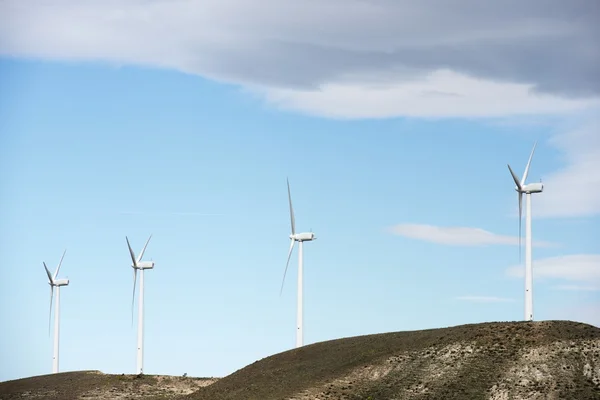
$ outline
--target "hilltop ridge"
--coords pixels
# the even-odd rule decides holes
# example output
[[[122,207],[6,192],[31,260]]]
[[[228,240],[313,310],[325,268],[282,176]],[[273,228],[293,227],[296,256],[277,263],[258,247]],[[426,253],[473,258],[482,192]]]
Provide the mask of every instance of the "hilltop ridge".
[[[418,331],[377,334],[321,342],[267,357],[185,397],[189,400],[308,400],[321,399],[375,400],[394,399],[577,399],[600,399],[600,328],[585,324],[565,321],[545,321],[541,322],[494,322]]]
[[[191,393],[201,387],[215,382],[218,378],[199,378],[157,375],[104,374],[99,371],[94,370],[90,371],[79,371],[51,374],[0,382],[0,400],[26,399],[31,398],[49,400],[80,400],[129,399],[133,400],[142,399],[158,399],[163,400],[174,399],[186,394]]]
[[[374,334],[320,342],[270,356],[255,362],[222,379],[143,375],[110,375],[95,371],[71,372],[39,376],[0,383],[0,400],[31,398],[65,400],[130,399],[225,400],[357,400],[426,399],[453,400],[485,399],[496,400],[521,399],[568,399],[585,400],[600,399],[600,328],[585,324],[566,321],[545,321],[541,322],[496,322],[414,331]]]

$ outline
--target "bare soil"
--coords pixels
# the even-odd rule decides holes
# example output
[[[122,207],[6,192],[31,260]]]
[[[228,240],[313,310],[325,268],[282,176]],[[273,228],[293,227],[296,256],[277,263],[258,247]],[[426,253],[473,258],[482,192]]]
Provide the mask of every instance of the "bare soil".
[[[336,399],[359,400],[424,399],[452,400],[485,399],[575,399],[579,400],[600,399],[600,328],[585,324],[563,321],[486,323],[439,329],[371,335],[330,341],[314,344],[275,355],[256,362],[184,398],[191,400],[315,400]]]
[[[0,383],[0,400],[27,399],[93,400],[99,399],[256,400],[330,400],[457,399],[522,400],[549,399],[600,400],[600,328],[585,324],[566,321],[547,321],[543,322],[503,322],[465,325],[447,328],[369,335],[322,342],[274,355],[251,364],[222,379],[162,376],[110,375],[95,371],[73,372],[40,376]]]
[[[24,399],[73,400],[94,400],[109,399],[113,400],[138,399],[160,400],[174,399],[193,392],[204,386],[214,383],[218,378],[200,378],[165,376],[143,375],[116,375],[104,374],[98,371],[80,371],[46,375],[4,382],[0,382],[0,400]]]

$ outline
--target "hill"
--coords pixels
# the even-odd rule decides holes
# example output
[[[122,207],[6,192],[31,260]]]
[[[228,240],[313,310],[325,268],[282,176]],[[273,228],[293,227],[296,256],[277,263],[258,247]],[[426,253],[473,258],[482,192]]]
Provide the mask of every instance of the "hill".
[[[145,375],[116,375],[104,374],[98,371],[78,371],[38,376],[4,382],[0,382],[0,400],[27,399],[69,400],[82,399],[88,400],[121,399],[159,399],[164,400],[173,399],[192,392],[203,386],[213,383],[216,378],[199,378]]]
[[[254,363],[222,379],[161,376],[111,375],[93,371],[71,372],[33,377],[0,383],[0,400],[22,399],[26,398],[72,400],[120,399],[235,400],[321,400],[462,399],[507,399],[600,399],[600,328],[584,324],[564,321],[546,321],[542,322],[484,323],[437,329],[369,335],[322,342],[274,355]]]
[[[487,323],[418,331],[368,335],[318,343],[271,356],[256,362],[184,398],[188,400],[314,400],[337,399],[360,400],[421,399],[498,399],[600,399],[600,329],[586,324],[563,321]]]

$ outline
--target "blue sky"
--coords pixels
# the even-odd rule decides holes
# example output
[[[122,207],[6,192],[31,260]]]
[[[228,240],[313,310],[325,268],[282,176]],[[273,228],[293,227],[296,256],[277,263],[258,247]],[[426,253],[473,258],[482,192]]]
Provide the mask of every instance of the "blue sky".
[[[278,297],[290,235],[286,179],[290,180],[298,230],[315,230],[318,240],[305,244],[305,343],[363,334],[440,327],[486,321],[522,320],[524,279],[519,276],[517,198],[506,162],[521,175],[532,145],[538,141],[529,181],[544,180],[545,192],[533,198],[534,270],[534,319],[570,319],[600,325],[600,216],[598,124],[595,99],[570,99],[556,94],[539,100],[517,87],[494,79],[460,97],[418,98],[410,106],[403,102],[407,92],[369,92],[361,83],[337,88],[324,81],[321,91],[220,76],[147,60],[116,60],[99,50],[98,62],[89,54],[48,54],[17,40],[0,44],[0,186],[3,194],[0,209],[1,319],[3,327],[1,380],[51,373],[52,338],[48,335],[49,293],[42,260],[54,269],[65,247],[67,252],[60,274],[72,282],[61,291],[61,371],[95,369],[108,373],[134,373],[136,328],[131,326],[132,272],[124,235],[128,236],[137,253],[150,233],[154,235],[144,258],[156,261],[155,269],[146,273],[145,373],[221,377],[261,358],[295,346],[297,252],[292,259],[282,296]],[[422,85],[427,90],[471,78],[442,75]],[[511,110],[513,103],[531,105],[532,112]],[[481,88],[499,90],[478,98]]]

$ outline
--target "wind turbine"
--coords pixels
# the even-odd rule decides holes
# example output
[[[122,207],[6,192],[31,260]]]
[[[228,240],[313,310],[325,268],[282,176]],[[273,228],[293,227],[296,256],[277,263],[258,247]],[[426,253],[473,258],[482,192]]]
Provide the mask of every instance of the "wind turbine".
[[[291,230],[290,236],[291,241],[286,266],[280,291],[280,295],[281,295],[288,267],[295,242],[299,242],[298,261],[298,272],[297,305],[297,325],[296,348],[303,346],[303,242],[317,239],[313,231],[305,233],[296,233],[295,228],[295,220],[292,203],[290,190],[289,179],[287,182],[289,206],[290,210]]]
[[[533,295],[532,291],[533,287],[532,252],[532,234],[531,227],[532,223],[531,206],[531,194],[536,193],[541,193],[543,190],[543,183],[534,183],[526,184],[526,180],[528,175],[530,166],[535,150],[537,142],[534,145],[524,172],[522,179],[520,181],[509,164],[508,168],[516,185],[515,189],[518,193],[519,211],[519,258],[520,260],[521,238],[522,202],[522,195],[526,194],[526,206],[525,263],[525,321],[533,321]]]
[[[135,295],[135,291],[137,278],[137,271],[140,270],[140,285],[138,305],[138,326],[137,349],[137,361],[136,372],[138,375],[143,373],[143,345],[144,323],[144,270],[154,268],[154,261],[141,261],[152,235],[150,235],[137,260],[126,235],[126,239],[132,261],[132,266],[134,274],[134,280],[132,300],[131,310],[132,312],[132,325],[133,323],[133,311]]]
[[[54,331],[53,363],[53,373],[59,373],[59,346],[60,304],[60,287],[69,285],[69,279],[57,279],[58,274],[64,258],[67,249],[65,249],[59,263],[54,275],[51,274],[44,261],[43,264],[48,277],[51,290],[51,297],[49,317],[49,332],[50,334],[50,329],[52,313],[52,305],[54,290],[56,286],[56,298],[54,322],[55,322]]]

